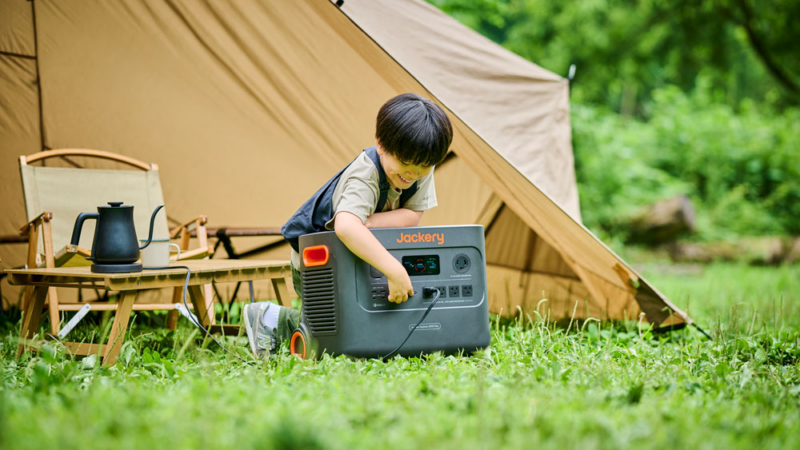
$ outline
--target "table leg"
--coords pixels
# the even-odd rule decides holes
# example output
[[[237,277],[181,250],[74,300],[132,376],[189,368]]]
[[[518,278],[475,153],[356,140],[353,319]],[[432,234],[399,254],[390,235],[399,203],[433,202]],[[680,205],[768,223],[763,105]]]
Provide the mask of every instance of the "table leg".
[[[281,306],[292,308],[293,307],[290,296],[288,288],[284,278],[272,278],[271,281],[276,294],[278,300]]]
[[[188,287],[190,297],[193,304],[195,313],[203,327],[207,328],[214,323],[214,315],[213,304],[209,309],[208,300],[205,296],[205,290],[203,286],[194,285]]]
[[[214,297],[214,293],[211,284],[207,284],[203,285],[203,289],[205,301],[206,309],[208,311],[210,311],[209,318],[209,324],[216,324],[215,317],[215,311],[213,303]]]
[[[42,311],[49,289],[45,286],[36,286],[33,291],[32,296],[27,303],[27,306],[24,312],[20,341],[17,353],[18,358],[25,350],[27,341],[34,336],[38,328],[42,313]]]
[[[48,289],[49,294],[48,295],[49,313],[51,332],[52,335],[57,335],[60,330],[60,321],[59,306],[57,294],[55,286]]]
[[[177,326],[177,322],[179,318],[179,313],[176,309],[168,313],[167,327],[171,330],[175,330]],[[175,287],[173,290],[172,303],[177,304],[183,304],[183,286],[179,287]]]
[[[125,338],[133,304],[137,295],[138,291],[121,291],[119,295],[118,305],[114,320],[105,349],[103,360],[103,366],[109,366],[115,364]]]
[[[25,286],[23,301],[22,299],[21,309],[23,312],[27,310],[29,303],[33,301],[33,297],[35,286],[27,285],[29,286]]]

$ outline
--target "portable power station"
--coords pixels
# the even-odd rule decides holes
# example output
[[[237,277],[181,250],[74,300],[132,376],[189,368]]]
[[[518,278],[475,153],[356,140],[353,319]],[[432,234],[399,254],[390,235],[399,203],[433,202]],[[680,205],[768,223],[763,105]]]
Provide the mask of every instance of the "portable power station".
[[[399,304],[388,302],[388,280],[383,274],[353,254],[338,238],[334,232],[308,234],[299,238],[301,265],[302,320],[290,339],[290,352],[304,358],[318,357],[323,353],[334,355],[343,354],[355,357],[381,357],[394,350],[400,355],[413,356],[438,351],[452,354],[463,351],[468,353],[490,345],[490,335],[483,227],[478,225],[372,229],[373,234],[390,253],[401,262],[410,277],[415,292],[406,302]],[[416,326],[435,299],[435,303],[423,322]]]

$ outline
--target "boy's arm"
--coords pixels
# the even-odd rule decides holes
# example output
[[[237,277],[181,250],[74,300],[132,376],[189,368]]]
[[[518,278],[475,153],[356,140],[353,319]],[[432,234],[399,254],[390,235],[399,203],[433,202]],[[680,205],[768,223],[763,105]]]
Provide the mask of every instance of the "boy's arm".
[[[364,224],[368,228],[406,227],[415,227],[419,225],[423,212],[410,210],[405,208],[400,208],[395,210],[373,214],[369,216]]]
[[[400,262],[391,255],[375,237],[358,217],[351,213],[342,211],[336,214],[334,225],[335,231],[340,240],[347,246],[349,250],[387,276],[389,287],[389,294],[388,298],[389,302],[401,303],[407,301],[408,297],[414,293],[410,278]]]

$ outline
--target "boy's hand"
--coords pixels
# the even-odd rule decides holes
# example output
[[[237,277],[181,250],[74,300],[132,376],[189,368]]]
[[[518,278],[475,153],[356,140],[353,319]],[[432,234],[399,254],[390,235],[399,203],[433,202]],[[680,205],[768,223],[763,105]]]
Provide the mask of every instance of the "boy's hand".
[[[403,271],[391,277],[387,276],[389,292],[388,299],[391,302],[399,304],[407,301],[409,297],[414,294],[412,284],[409,276],[403,269]]]
[[[364,225],[358,217],[348,212],[341,212],[336,215],[334,227],[337,235],[349,250],[387,276],[389,291],[388,301],[395,303],[402,303],[407,301],[409,296],[413,295],[413,287],[409,276],[403,267],[400,261],[390,254]]]

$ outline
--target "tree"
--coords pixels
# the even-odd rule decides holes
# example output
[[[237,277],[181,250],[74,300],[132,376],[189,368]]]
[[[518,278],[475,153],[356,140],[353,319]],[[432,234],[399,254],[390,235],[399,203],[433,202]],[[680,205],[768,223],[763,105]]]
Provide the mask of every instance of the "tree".
[[[573,100],[605,105],[625,115],[648,116],[647,106],[653,90],[668,85],[676,85],[687,92],[693,89],[700,74],[710,80],[718,101],[725,102],[736,108],[746,98],[780,107],[797,103],[800,66],[794,44],[800,41],[800,27],[791,27],[792,18],[800,17],[800,2],[785,0],[761,0],[758,10],[750,4],[755,0],[564,0],[557,2],[546,0],[428,0],[449,14],[503,46],[556,73],[565,74],[570,64],[578,65],[578,75],[573,85]]]

